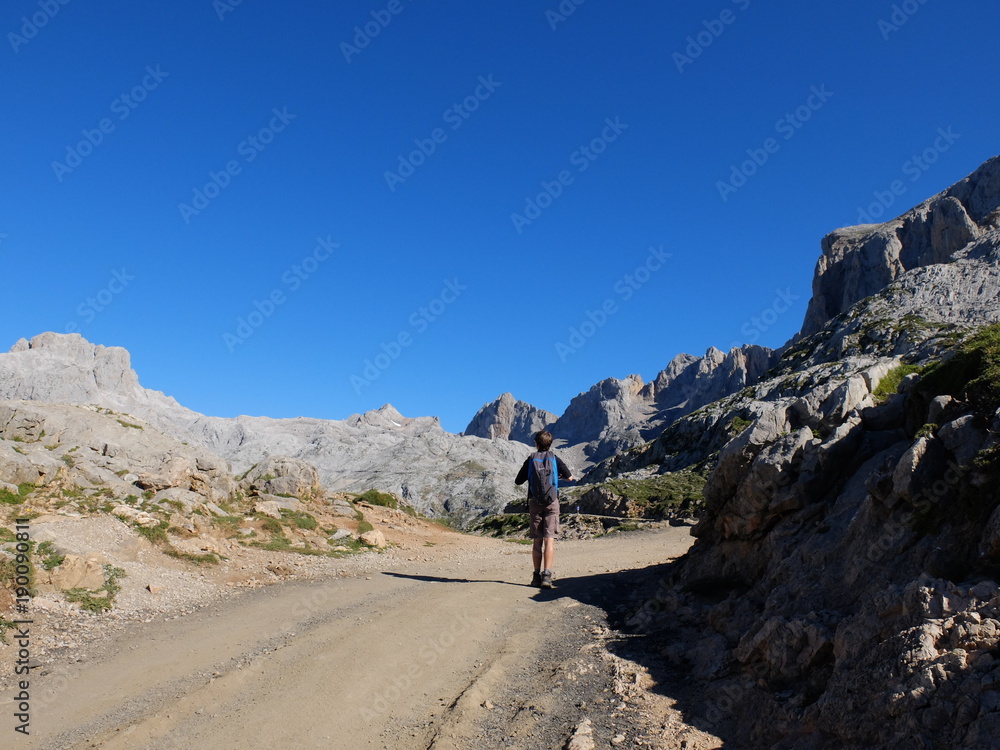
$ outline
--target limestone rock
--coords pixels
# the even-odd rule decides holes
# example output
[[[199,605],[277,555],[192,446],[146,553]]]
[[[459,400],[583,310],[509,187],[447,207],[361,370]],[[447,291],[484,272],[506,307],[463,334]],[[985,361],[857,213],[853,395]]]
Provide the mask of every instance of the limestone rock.
[[[268,501],[263,501],[255,503],[254,507],[254,511],[278,520],[281,520],[281,505],[273,500]]]
[[[584,718],[577,726],[572,736],[566,746],[567,750],[595,750],[596,746],[593,737],[593,728],[591,720]]]
[[[340,497],[326,498],[327,507],[327,511],[333,515],[344,517],[355,517],[356,511],[347,499]]]
[[[388,543],[384,533],[376,529],[362,534],[359,539],[369,546],[381,549],[387,547]]]
[[[967,414],[942,425],[937,434],[944,445],[955,457],[956,462],[963,466],[970,464],[985,444],[988,436],[986,431],[976,426],[975,419],[972,414]]]
[[[67,554],[61,564],[43,574],[43,583],[55,590],[66,590],[74,588],[81,588],[95,591],[103,589],[105,585],[105,576],[103,566],[104,560],[94,556],[89,557]]]
[[[538,431],[549,428],[555,423],[557,416],[551,413],[515,399],[511,393],[504,393],[494,401],[483,406],[470,422],[463,435],[480,437],[493,440],[502,439],[518,441],[533,446],[533,437]]]
[[[802,332],[807,335],[817,332],[831,319],[862,299],[877,294],[907,271],[919,267],[946,263],[955,259],[956,254],[994,226],[987,221],[1000,204],[1000,192],[996,188],[1000,173],[1000,156],[987,162],[963,181],[894,219],[880,225],[865,225],[838,230],[824,238],[813,284],[813,296],[809,304]]]
[[[315,467],[305,461],[288,456],[268,456],[253,467],[240,483],[253,493],[306,498],[318,495],[321,491],[319,475]]]

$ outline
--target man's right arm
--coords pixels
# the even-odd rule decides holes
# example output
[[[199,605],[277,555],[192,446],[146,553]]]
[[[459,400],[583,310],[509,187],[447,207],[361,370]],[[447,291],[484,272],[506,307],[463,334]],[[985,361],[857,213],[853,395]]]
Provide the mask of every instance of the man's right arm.
[[[526,482],[528,478],[528,470],[530,461],[530,457],[525,460],[515,479],[515,484],[520,485]]]

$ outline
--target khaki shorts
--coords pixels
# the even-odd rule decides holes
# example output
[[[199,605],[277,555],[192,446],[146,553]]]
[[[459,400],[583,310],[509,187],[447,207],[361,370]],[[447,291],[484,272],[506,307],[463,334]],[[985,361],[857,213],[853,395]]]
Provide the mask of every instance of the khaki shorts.
[[[560,532],[559,517],[559,506],[558,502],[548,506],[539,505],[529,500],[529,516],[530,520],[529,535],[531,539],[557,538]]]

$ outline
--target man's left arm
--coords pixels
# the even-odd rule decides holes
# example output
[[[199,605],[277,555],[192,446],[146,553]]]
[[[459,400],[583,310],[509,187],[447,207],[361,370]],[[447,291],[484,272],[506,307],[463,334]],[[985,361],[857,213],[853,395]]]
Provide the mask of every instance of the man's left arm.
[[[571,471],[559,456],[556,457],[557,469],[559,477],[568,481],[576,481]]]

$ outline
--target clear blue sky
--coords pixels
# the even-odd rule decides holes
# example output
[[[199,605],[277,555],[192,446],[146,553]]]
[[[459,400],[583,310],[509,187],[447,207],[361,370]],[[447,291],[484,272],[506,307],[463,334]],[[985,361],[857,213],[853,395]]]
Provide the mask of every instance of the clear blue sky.
[[[76,330],[92,342],[129,348],[142,382],[205,414],[341,418],[391,402],[406,416],[439,415],[446,430],[461,431],[480,406],[505,391],[560,414],[574,396],[607,376],[652,378],[677,354],[749,342],[778,346],[799,330],[823,234],[856,222],[878,193],[894,198],[886,219],[948,186],[1000,151],[995,49],[1000,7],[987,0],[813,3],[718,0],[679,3],[579,1],[535,0],[343,0],[335,3],[189,0],[89,3],[78,0],[10,0],[0,14],[0,78],[3,92],[0,245],[6,276],[0,347],[41,332]]]

